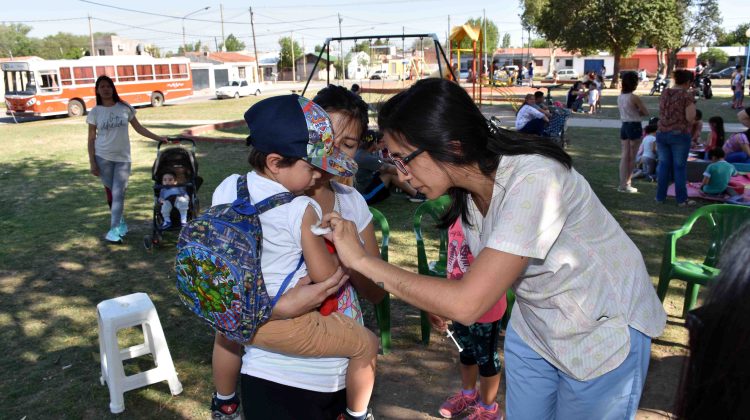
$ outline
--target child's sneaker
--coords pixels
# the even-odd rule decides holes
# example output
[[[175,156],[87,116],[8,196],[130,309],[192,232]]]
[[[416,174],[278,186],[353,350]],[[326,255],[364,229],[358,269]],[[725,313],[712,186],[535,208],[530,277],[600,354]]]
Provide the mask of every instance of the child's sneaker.
[[[357,418],[353,417],[346,411],[342,413],[337,417],[337,420],[357,420]],[[374,420],[374,417],[371,409],[368,409],[366,414],[364,418],[364,420]]]
[[[187,224],[188,223],[187,220],[181,220],[181,227],[185,227]]]
[[[426,201],[426,199],[427,199],[425,195],[419,192],[418,192],[413,196],[408,198],[410,202],[419,203]]]
[[[170,220],[165,220],[160,227],[161,230],[165,230],[170,228],[172,225]]]
[[[122,238],[120,235],[118,228],[113,228],[109,230],[105,236],[105,240],[111,243],[120,243],[122,242]]]
[[[215,392],[212,397],[211,407],[212,417],[213,420],[235,420],[240,419],[240,403],[239,396],[235,394],[230,400],[224,400],[218,399]]]
[[[475,406],[477,404],[478,394],[476,391],[473,395],[465,395],[460,391],[449,398],[440,406],[439,413],[445,418],[451,418],[459,414],[468,408]]]
[[[124,219],[125,218],[121,218],[120,223],[118,227],[119,235],[122,237],[124,237],[128,232],[129,231],[128,226]]]
[[[504,420],[504,414],[497,403],[494,403],[493,409],[490,410],[485,408],[482,404],[478,403],[472,407],[471,407],[469,415],[464,419],[469,420]]]

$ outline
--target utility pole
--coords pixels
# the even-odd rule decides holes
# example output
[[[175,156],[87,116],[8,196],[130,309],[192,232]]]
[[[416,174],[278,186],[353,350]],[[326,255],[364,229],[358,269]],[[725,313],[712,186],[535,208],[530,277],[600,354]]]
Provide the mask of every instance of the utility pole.
[[[291,31],[290,44],[292,63],[292,81],[295,82],[296,80],[296,73],[295,69],[296,65],[295,61],[294,44],[293,31]]]
[[[344,73],[343,52],[343,44],[341,40],[339,40],[340,48],[340,64],[342,72],[341,76],[341,80],[344,80]],[[341,30],[342,19],[340,13],[338,14],[339,32],[339,36],[341,39],[342,35],[342,28]]]
[[[214,36],[215,46],[215,48],[217,52],[220,51],[219,49],[217,37]]]
[[[253,42],[253,48],[256,61],[256,81],[263,81],[263,74],[259,68],[259,59],[256,46],[256,40],[254,27],[253,14],[252,7],[249,7],[250,18],[252,34]]]
[[[224,21],[223,8],[223,4],[220,4],[220,11],[221,27],[222,45],[222,49],[220,50],[226,50],[226,46],[225,45],[226,39],[224,29]]]
[[[302,54],[303,62],[303,75],[305,75],[307,74],[307,70],[306,53],[305,48],[304,35],[302,38]]]
[[[88,16],[89,31],[90,39],[90,46],[91,50],[90,55],[93,56],[97,55],[95,48],[93,33],[92,28],[92,19],[90,13]]]
[[[406,27],[402,26],[402,51],[401,74],[400,78],[405,78],[406,76],[406,61],[405,40],[405,28]]]

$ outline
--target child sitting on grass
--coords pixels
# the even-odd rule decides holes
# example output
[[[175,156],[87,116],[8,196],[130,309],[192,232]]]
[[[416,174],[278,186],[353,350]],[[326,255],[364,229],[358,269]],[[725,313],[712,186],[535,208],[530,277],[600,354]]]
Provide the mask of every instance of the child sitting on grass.
[[[250,131],[249,144],[253,147],[247,160],[254,169],[246,175],[250,203],[257,203],[279,193],[290,192],[296,196],[292,201],[264,212],[259,216],[263,231],[261,266],[266,287],[270,296],[277,294],[286,276],[294,275],[286,290],[293,288],[301,277],[308,275],[314,283],[324,281],[334,273],[338,266],[337,259],[329,253],[323,238],[314,234],[311,228],[319,223],[322,216],[320,206],[311,198],[303,195],[306,190],[313,186],[323,171],[339,176],[351,177],[357,165],[333,145],[333,135],[329,115],[316,104],[298,95],[285,95],[265,99],[252,106],[244,115]],[[372,417],[367,408],[374,384],[378,341],[374,334],[353,319],[339,313],[324,316],[317,310],[292,319],[271,320],[260,327],[251,342],[244,345],[277,353],[313,357],[350,357],[346,376],[347,408],[338,418],[346,420],[364,420]],[[239,399],[234,392],[241,364],[243,373],[263,376],[263,372],[248,372],[244,366],[247,361],[240,358],[241,346],[217,333],[215,338],[213,360],[214,379],[216,390],[212,400],[212,419],[239,419]],[[236,200],[239,175],[232,175],[224,180],[214,191],[212,205],[232,203]],[[289,404],[304,404],[304,401],[289,401]]]
[[[733,164],[724,161],[725,153],[720,147],[709,151],[709,156],[712,162],[705,170],[701,187],[701,191],[707,195],[720,196],[727,194],[731,196],[737,195],[737,193],[733,188],[729,188],[729,182],[732,176],[737,175],[737,171]]]

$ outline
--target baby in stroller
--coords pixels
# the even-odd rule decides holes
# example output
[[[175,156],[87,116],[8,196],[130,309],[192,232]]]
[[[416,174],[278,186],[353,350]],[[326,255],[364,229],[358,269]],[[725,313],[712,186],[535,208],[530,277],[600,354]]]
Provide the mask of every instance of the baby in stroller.
[[[182,186],[177,186],[177,182],[175,174],[171,171],[167,171],[162,174],[161,190],[157,201],[161,204],[161,213],[163,220],[161,227],[162,231],[172,226],[171,219],[171,213],[173,208],[177,209],[180,215],[180,223],[183,228],[187,223],[188,211],[190,199],[186,188]]]
[[[202,178],[198,176],[198,164],[195,158],[195,144],[192,139],[179,137],[170,138],[168,142],[160,142],[157,148],[157,157],[152,168],[152,174],[154,197],[153,217],[151,234],[144,237],[144,246],[148,249],[160,244],[164,232],[179,229],[196,216],[199,211],[198,190],[202,182]]]

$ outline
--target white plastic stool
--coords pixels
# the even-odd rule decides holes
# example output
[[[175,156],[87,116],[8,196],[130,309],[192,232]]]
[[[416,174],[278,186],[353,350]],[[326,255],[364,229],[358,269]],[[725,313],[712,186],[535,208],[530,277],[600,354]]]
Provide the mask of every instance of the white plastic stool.
[[[107,383],[110,395],[110,411],[116,414],[124,411],[124,392],[155,383],[167,380],[172,395],[180,394],[183,389],[178,379],[155,307],[146,293],[135,293],[100,302],[97,307],[99,330],[99,342],[102,374],[100,380],[102,385]],[[148,354],[153,354],[156,368],[129,376],[125,375],[122,361]],[[145,343],[123,349],[119,348],[117,337],[118,330],[141,325]]]

